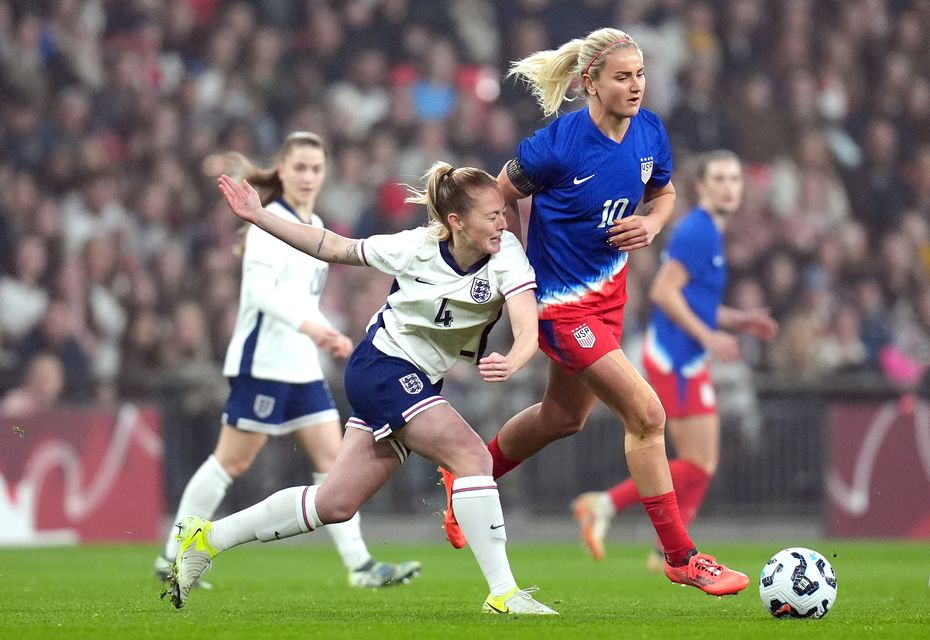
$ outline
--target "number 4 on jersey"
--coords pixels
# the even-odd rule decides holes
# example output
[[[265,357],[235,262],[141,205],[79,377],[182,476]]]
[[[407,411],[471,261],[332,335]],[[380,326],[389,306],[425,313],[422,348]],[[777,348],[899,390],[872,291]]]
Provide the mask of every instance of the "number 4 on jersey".
[[[453,322],[453,316],[451,310],[447,309],[448,299],[443,298],[438,312],[434,320],[434,322],[447,328],[451,326]]]

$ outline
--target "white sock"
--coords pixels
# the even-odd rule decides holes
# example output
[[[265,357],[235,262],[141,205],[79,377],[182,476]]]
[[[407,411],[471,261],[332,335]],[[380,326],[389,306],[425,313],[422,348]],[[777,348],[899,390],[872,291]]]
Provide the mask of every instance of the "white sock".
[[[207,519],[211,518],[223,500],[229,487],[233,480],[212,454],[199,468],[191,478],[185,488],[179,503],[177,513],[174,522],[180,522],[182,518],[188,515],[193,515]],[[164,547],[163,556],[171,562],[175,559],[178,549],[177,532],[176,527],[172,527]]]
[[[598,506],[612,519],[617,513],[615,505],[607,492],[602,492],[597,496]]]
[[[454,481],[452,501],[456,518],[480,567],[488,583],[491,594],[496,596],[503,595],[517,586],[512,573],[506,553],[506,534],[497,486],[491,476],[472,476],[458,478]]]
[[[326,525],[326,530],[334,541],[337,550],[346,568],[353,571],[369,562],[372,558],[365,543],[360,530],[360,516],[357,512],[350,520],[340,523]],[[322,485],[326,477],[327,473],[313,473],[314,485]]]
[[[209,533],[209,542],[218,553],[233,547],[256,540],[266,542],[287,538],[314,530],[322,525],[315,511],[304,506],[312,506],[318,487],[314,486],[293,487],[278,491],[259,503],[214,522]]]

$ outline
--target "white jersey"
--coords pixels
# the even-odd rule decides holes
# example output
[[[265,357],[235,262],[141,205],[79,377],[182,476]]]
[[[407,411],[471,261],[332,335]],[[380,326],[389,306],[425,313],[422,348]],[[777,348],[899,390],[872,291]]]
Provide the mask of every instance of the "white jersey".
[[[374,346],[385,354],[405,359],[419,367],[434,383],[442,377],[458,359],[476,363],[481,358],[491,329],[499,318],[505,299],[536,287],[534,271],[514,234],[504,231],[501,240],[501,250],[479,261],[466,272],[459,268],[449,250],[447,241],[439,241],[429,235],[425,227],[389,235],[376,235],[357,243],[357,252],[363,263],[396,277],[385,304],[368,323]]]
[[[309,337],[298,330],[304,320],[329,326],[329,321],[320,313],[319,304],[329,265],[290,246],[252,224],[246,234],[239,308],[234,333],[227,350],[223,372],[228,377],[246,375],[256,378],[293,383],[304,383],[323,379],[317,347]],[[300,222],[300,218],[279,199],[266,205],[267,210],[287,220]],[[323,227],[320,217],[313,213],[309,224]]]

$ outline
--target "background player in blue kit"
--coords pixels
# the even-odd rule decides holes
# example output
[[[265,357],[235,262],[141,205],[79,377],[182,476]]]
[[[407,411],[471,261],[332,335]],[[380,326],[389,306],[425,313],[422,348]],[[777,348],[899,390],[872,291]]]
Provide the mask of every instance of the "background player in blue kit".
[[[695,516],[718,465],[720,426],[715,394],[708,367],[710,357],[726,363],[739,357],[738,340],[729,331],[747,332],[768,341],[774,337],[778,325],[765,309],[740,310],[722,305],[727,277],[723,234],[727,221],[741,205],[744,184],[741,163],[733,152],[721,150],[703,154],[696,162],[696,183],[698,206],[685,215],[673,231],[664,255],[664,260],[651,286],[650,297],[654,305],[644,350],[644,365],[648,380],[659,396],[667,416],[667,430],[677,455],[669,464],[683,523],[687,526]],[[573,510],[581,528],[582,539],[595,560],[604,558],[603,541],[611,518],[619,511],[639,501],[633,479],[627,479],[606,491],[582,494],[574,501]],[[649,567],[658,570],[658,555],[650,554]]]
[[[641,107],[646,80],[642,52],[628,34],[608,27],[562,45],[558,50],[538,52],[512,65],[510,74],[527,81],[547,117],[557,112],[573,82],[578,82],[587,102],[585,108],[560,116],[518,146],[516,157],[507,163],[497,178],[507,202],[533,196],[527,239],[527,255],[537,274],[537,297],[540,307],[540,347],[550,358],[549,378],[543,401],[512,417],[488,445],[494,460],[494,478],[498,478],[553,441],[579,432],[599,399],[623,422],[625,458],[643,503],[664,548],[666,576],[674,582],[691,585],[713,595],[733,594],[747,587],[749,578],[720,564],[712,557],[698,553],[682,523],[667,461],[664,440],[665,413],[655,393],[619,348],[626,294],[626,263],[630,251],[649,245],[672,215],[676,193],[671,183],[672,155],[666,131],[657,115]],[[447,508],[446,533],[454,546],[461,545],[453,508]],[[642,215],[632,215],[642,205]]]
[[[339,415],[320,366],[320,349],[342,359],[352,351],[352,340],[330,325],[318,305],[329,265],[294,249],[253,225],[247,230],[244,242],[240,303],[234,332],[227,350],[224,369],[231,388],[216,449],[188,481],[178,506],[178,519],[186,514],[212,518],[234,479],[247,471],[270,437],[293,434],[314,466],[314,482],[321,483],[334,463],[343,439]],[[324,225],[313,209],[325,179],[326,151],[322,140],[315,133],[297,132],[288,136],[278,152],[276,165],[269,169],[257,169],[242,155],[230,154],[261,192],[261,200],[274,216],[320,229]],[[420,570],[420,562],[393,564],[374,561],[361,535],[358,513],[329,530],[353,586],[375,588],[404,582]],[[178,550],[176,532],[173,528],[155,565],[156,573],[166,580]]]
[[[497,487],[491,476],[492,460],[482,440],[441,395],[442,377],[458,359],[474,363],[486,382],[504,382],[536,352],[537,322],[534,273],[516,237],[506,231],[505,203],[496,180],[484,171],[436,163],[427,175],[425,192],[413,191],[410,201],[427,205],[431,223],[417,229],[355,241],[316,227],[291,223],[261,208],[258,195],[245,181],[241,186],[223,175],[219,186],[231,209],[240,217],[322,261],[373,267],[396,277],[385,304],[372,318],[366,338],[355,348],[346,371],[346,390],[353,412],[338,459],[323,484],[282,490],[256,505],[213,523],[190,515],[182,521],[180,533],[181,548],[175,569],[172,598],[178,608],[186,602],[192,585],[222,550],[254,540],[269,541],[303,533],[347,519],[384,484],[412,450],[453,471],[458,477],[453,488],[455,507],[463,530],[490,588],[482,610],[491,613],[556,614],[516,585],[506,554],[506,535]],[[509,353],[484,355],[487,337],[506,303],[515,340]]]

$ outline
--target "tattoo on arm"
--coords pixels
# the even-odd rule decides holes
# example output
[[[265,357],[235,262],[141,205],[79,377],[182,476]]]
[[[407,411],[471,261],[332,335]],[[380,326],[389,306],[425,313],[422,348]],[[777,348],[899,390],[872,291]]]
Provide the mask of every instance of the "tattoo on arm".
[[[346,247],[344,253],[341,257],[337,255],[337,259],[341,258],[340,261],[346,264],[355,265],[361,264],[360,260],[359,260],[356,248],[357,243],[353,243]]]
[[[323,244],[325,240],[326,234],[326,229],[321,230],[323,231],[322,235],[321,235],[319,243],[314,254],[315,256],[319,256],[321,252]]]

